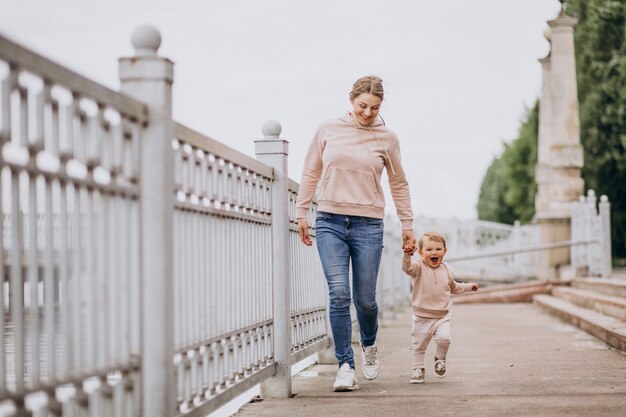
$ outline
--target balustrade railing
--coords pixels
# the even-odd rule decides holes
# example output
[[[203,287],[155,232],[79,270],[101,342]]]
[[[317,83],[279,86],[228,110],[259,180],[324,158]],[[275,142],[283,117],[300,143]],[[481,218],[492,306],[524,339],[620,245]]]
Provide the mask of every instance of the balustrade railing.
[[[280,171],[170,120],[171,94],[162,105],[149,97],[155,87],[168,93],[170,63],[154,55],[158,44],[153,31],[144,29],[133,36],[138,57],[121,61],[122,86],[128,95],[108,90],[0,36],[0,207],[2,232],[0,248],[0,294],[0,405],[20,414],[34,411],[59,415],[205,415],[256,384],[276,378],[280,360],[290,365],[328,346],[325,284],[315,248],[305,248],[297,237],[294,206],[299,184],[289,180],[283,210],[274,203]],[[291,268],[278,277],[273,249],[281,238]],[[281,325],[288,333],[276,335],[275,304],[285,305],[290,312]],[[290,295],[278,300],[272,291],[280,281],[290,281]],[[272,228],[277,218],[290,226],[280,238]],[[286,345],[287,358],[277,359],[275,347]],[[158,307],[172,313],[171,325],[158,314]],[[129,95],[147,101],[147,106]]]
[[[85,409],[88,402],[100,410],[135,413],[139,410],[139,379],[138,358],[140,354],[139,289],[139,153],[141,125],[147,122],[146,105],[94,83],[5,39],[0,36],[0,147],[0,212],[3,216],[2,244],[0,248],[2,295],[0,299],[0,399],[12,398],[18,413],[25,409],[28,393],[43,392],[47,397],[45,408],[58,415],[69,409]],[[120,383],[110,386],[107,376],[115,372]]]
[[[593,240],[597,242],[586,245],[574,245],[571,250],[571,264],[578,276],[601,276],[606,277],[610,276],[612,271],[611,256],[610,206],[608,198],[603,195],[598,203],[595,191],[589,190],[586,196],[581,196],[578,202],[572,205],[571,230],[571,239],[573,243]]]
[[[540,254],[536,252],[519,252],[515,250],[535,245],[539,242],[539,231],[536,225],[520,225],[518,221],[513,225],[477,220],[439,219],[420,217],[415,220],[415,229],[418,236],[429,230],[435,230],[443,234],[446,238],[448,250],[446,260],[451,263],[457,277],[463,280],[479,280],[483,282],[507,282],[518,281],[537,277],[537,267]]]
[[[174,130],[175,137],[172,148],[174,155],[174,180],[176,199],[174,214],[174,319],[177,387],[177,403],[181,410],[193,409],[195,404],[204,402],[249,376],[255,375],[257,383],[262,379],[258,374],[267,376],[273,374],[273,365],[272,268],[270,260],[272,209],[270,195],[272,191],[273,169],[177,123]]]
[[[478,220],[470,221],[449,220],[420,217],[415,220],[415,230],[418,235],[429,230],[436,230],[446,236],[448,251],[446,260],[452,264],[456,274],[461,279],[478,279],[484,282],[513,282],[536,278],[538,274],[541,252],[560,247],[569,247],[571,252],[570,265],[575,276],[600,276],[607,277],[611,275],[611,252],[610,205],[607,196],[602,196],[598,204],[594,190],[589,190],[587,196],[581,196],[579,201],[571,204],[571,240],[540,244],[539,225],[534,224],[520,225],[518,221],[513,225],[509,225]]]
[[[401,270],[401,266],[403,253],[401,249],[402,239],[402,235],[401,224],[396,216],[387,215],[385,218],[385,225],[383,239],[383,251],[381,259],[377,289],[377,301],[379,308],[379,315],[383,320],[395,317],[395,313],[404,309],[410,306],[410,298],[411,294],[409,277]]]
[[[319,350],[321,346],[327,346],[328,342],[326,321],[327,315],[326,309],[327,287],[325,281],[318,277],[324,277],[316,246],[306,247],[300,241],[297,224],[295,204],[299,185],[293,181],[289,181],[288,187],[289,201],[288,205],[289,227],[289,251],[291,255],[290,274],[292,278],[290,315],[291,325],[292,360],[295,362],[310,356],[310,352]],[[310,237],[315,240],[315,214],[317,210],[316,204],[313,204],[309,211]]]

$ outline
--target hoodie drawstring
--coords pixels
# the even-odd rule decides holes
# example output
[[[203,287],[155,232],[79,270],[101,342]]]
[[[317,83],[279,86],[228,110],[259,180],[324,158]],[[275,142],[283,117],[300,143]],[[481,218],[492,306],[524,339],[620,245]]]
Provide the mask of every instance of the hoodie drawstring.
[[[382,148],[385,154],[386,155],[390,165],[392,174],[395,175],[395,170],[389,154],[388,153],[387,149],[382,144],[382,142],[379,138],[374,132],[370,126],[371,125],[366,125],[371,134],[373,135]],[[369,151],[373,153],[373,152],[370,147],[366,144],[359,131],[356,120],[355,121],[352,117],[353,123],[353,127],[354,127],[357,134],[362,143],[367,147]]]

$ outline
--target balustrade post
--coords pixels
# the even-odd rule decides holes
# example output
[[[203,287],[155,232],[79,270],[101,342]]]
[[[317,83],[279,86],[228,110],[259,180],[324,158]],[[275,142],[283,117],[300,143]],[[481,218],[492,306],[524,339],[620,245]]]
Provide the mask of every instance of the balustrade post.
[[[148,122],[142,132],[140,160],[140,195],[141,299],[141,415],[153,417],[170,417],[176,414],[173,357],[174,353],[173,290],[173,206],[174,200],[172,139],[173,135],[172,104],[173,62],[156,54],[161,42],[160,34],[154,27],[141,26],[132,33],[132,43],[135,49],[135,56],[119,59],[119,73],[122,92],[147,104],[148,112]]]
[[[594,190],[589,189],[587,193],[585,210],[586,218],[586,240],[590,240],[595,238],[593,225],[597,215],[597,198]],[[598,246],[597,244],[586,245],[586,260],[588,276],[593,276],[596,272],[594,269],[594,254],[600,252],[597,250]]]
[[[273,355],[276,366],[276,374],[261,384],[261,393],[262,397],[289,398],[292,393],[291,366],[291,291],[289,231],[288,196],[288,141],[279,138],[282,126],[276,121],[270,120],[265,122],[262,128],[264,139],[255,141],[255,151],[257,159],[265,164],[274,168],[274,181],[272,187],[272,230],[273,310],[273,338],[274,346]]]
[[[599,206],[599,211],[602,233],[602,277],[610,277],[612,273],[612,255],[611,238],[612,240],[611,232],[610,209],[610,204],[607,195],[601,195]]]
[[[515,220],[511,234],[511,250],[517,250],[523,246],[521,224],[519,220]],[[512,255],[513,260],[512,262],[515,273],[518,276],[522,276],[522,263],[523,257],[520,253],[514,252]]]

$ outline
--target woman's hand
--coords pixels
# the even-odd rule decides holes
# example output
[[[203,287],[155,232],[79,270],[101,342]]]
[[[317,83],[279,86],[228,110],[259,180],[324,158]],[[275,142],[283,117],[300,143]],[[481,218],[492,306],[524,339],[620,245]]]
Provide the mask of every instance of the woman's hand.
[[[307,246],[311,246],[312,245],[312,241],[309,236],[308,230],[309,228],[308,223],[306,219],[300,218],[302,219],[297,219],[298,226],[300,238],[303,243]]]
[[[416,250],[416,238],[414,232],[411,230],[403,230],[402,233],[402,237],[403,243],[402,248],[405,253],[410,254],[412,255]]]

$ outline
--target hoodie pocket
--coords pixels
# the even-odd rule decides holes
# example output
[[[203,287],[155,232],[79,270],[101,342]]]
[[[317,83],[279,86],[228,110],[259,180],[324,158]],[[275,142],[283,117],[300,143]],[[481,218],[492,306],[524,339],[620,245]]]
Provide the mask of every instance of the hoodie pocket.
[[[336,167],[331,167],[327,173],[320,195],[319,201],[326,201],[337,204],[364,205],[378,207],[384,207],[384,201],[378,191],[375,176],[371,171],[364,171],[360,170]]]

